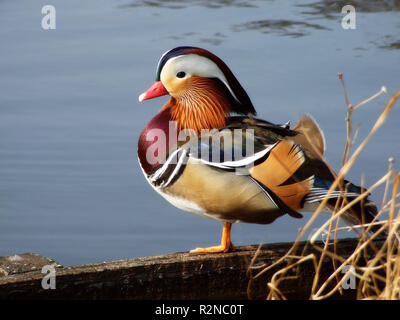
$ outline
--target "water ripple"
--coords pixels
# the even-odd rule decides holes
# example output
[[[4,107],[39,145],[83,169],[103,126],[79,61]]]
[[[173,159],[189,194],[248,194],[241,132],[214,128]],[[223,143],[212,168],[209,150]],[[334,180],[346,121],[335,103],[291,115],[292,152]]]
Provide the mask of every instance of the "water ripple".
[[[310,34],[309,29],[316,30],[331,30],[331,29],[318,24],[299,21],[286,20],[274,19],[267,20],[250,21],[242,24],[234,25],[233,30],[238,32],[242,31],[253,30],[258,30],[265,34],[273,33],[285,36],[299,37],[304,36]]]

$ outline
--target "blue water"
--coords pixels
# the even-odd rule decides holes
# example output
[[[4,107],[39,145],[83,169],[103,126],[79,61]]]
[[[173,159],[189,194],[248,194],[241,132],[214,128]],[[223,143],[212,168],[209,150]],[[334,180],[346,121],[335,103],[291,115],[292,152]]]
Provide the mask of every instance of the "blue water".
[[[340,167],[345,138],[345,104],[337,73],[343,71],[350,101],[356,104],[386,86],[389,92],[359,109],[354,116],[354,125],[361,124],[357,142],[367,133],[390,96],[400,88],[400,5],[398,1],[356,1],[356,30],[344,30],[341,26],[341,7],[337,1],[156,1],[54,0],[50,1],[2,0],[0,7],[0,256],[26,252],[38,253],[54,259],[64,265],[69,265],[175,252],[219,243],[221,223],[186,214],[173,207],[152,190],[143,176],[137,161],[136,144],[141,130],[166,101],[166,97],[139,103],[136,97],[154,82],[157,61],[163,52],[178,45],[193,45],[206,48],[218,55],[229,65],[251,97],[260,117],[279,124],[291,120],[293,124],[304,113],[311,113],[324,131],[327,143],[326,157],[336,170]],[[396,105],[385,125],[372,140],[348,176],[356,184],[364,173],[366,185],[371,185],[386,172],[389,156],[400,160],[400,142],[399,137],[400,105]],[[284,216],[271,225],[236,224],[233,228],[232,235],[235,245],[293,241],[309,215],[301,221]],[[43,30],[41,7],[50,3],[56,7],[56,30]],[[378,189],[371,197],[378,202],[384,191]]]

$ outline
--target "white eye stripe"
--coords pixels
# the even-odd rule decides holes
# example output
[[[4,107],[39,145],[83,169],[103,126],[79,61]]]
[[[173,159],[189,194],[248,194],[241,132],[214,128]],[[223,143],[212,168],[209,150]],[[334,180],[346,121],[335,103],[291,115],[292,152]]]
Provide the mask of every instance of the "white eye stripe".
[[[182,55],[172,58],[167,61],[162,69],[160,76],[160,79],[165,86],[168,91],[171,91],[166,84],[171,77],[176,77],[177,73],[183,71],[186,73],[186,77],[193,75],[210,78],[217,78],[223,82],[230,92],[235,99],[240,102],[234,93],[227,80],[224,74],[218,66],[211,60],[205,57],[195,54],[185,54],[187,55]]]

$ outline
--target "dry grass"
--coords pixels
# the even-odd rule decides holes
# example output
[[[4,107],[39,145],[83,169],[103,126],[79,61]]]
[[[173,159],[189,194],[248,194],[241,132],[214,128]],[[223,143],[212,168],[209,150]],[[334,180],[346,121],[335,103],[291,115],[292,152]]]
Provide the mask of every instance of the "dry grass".
[[[279,288],[283,281],[296,276],[296,270],[301,264],[312,261],[314,276],[309,298],[317,300],[329,298],[343,293],[343,285],[351,275],[356,277],[357,299],[393,299],[400,300],[400,252],[399,248],[400,238],[399,232],[400,216],[399,203],[400,175],[393,167],[393,160],[389,158],[389,167],[387,173],[357,198],[349,202],[344,199],[339,199],[329,219],[312,234],[307,244],[317,250],[320,254],[313,254],[297,253],[299,243],[319,215],[327,203],[327,198],[323,201],[299,233],[297,238],[291,249],[280,259],[273,264],[265,267],[252,278],[256,278],[275,267],[284,265],[272,277],[267,284],[267,299],[286,299],[284,292]],[[383,86],[380,91],[369,98],[354,106],[349,102],[342,74],[339,72],[338,76],[343,88],[347,109],[346,125],[347,129],[347,138],[344,150],[342,167],[330,189],[329,193],[338,187],[344,190],[343,180],[345,176],[356,163],[358,157],[376,131],[383,125],[396,101],[400,98],[400,89],[391,97],[368,134],[350,156],[350,151],[358,131],[353,135],[352,124],[352,116],[353,112],[387,91]],[[384,194],[377,217],[379,222],[374,220],[369,224],[347,227],[338,227],[342,214],[355,203],[361,202],[378,187],[384,188]],[[344,257],[337,254],[336,243],[338,232],[345,229],[352,229],[356,231],[358,236],[358,242],[354,251]],[[327,277],[321,278],[323,262],[330,258],[334,272]],[[317,245],[316,240],[321,236],[325,238],[323,246]],[[369,232],[373,224],[381,227],[374,233]],[[378,246],[376,241],[379,237],[383,239]],[[257,259],[255,255],[252,263]]]

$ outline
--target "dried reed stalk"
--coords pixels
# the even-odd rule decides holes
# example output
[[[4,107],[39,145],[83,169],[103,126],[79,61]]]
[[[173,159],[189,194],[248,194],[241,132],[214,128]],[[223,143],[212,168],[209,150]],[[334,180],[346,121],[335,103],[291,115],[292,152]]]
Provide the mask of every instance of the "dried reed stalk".
[[[358,198],[349,201],[340,198],[330,217],[317,231],[313,233],[308,243],[321,253],[318,258],[315,254],[305,254],[304,250],[300,255],[296,254],[299,243],[302,238],[326,205],[328,198],[324,199],[305,225],[300,231],[293,245],[286,254],[271,265],[258,267],[254,267],[259,250],[255,254],[250,264],[249,270],[262,269],[251,278],[257,278],[269,270],[289,260],[289,262],[272,276],[267,285],[268,289],[267,299],[287,299],[278,287],[283,280],[294,278],[286,275],[289,271],[308,261],[312,260],[315,273],[309,299],[321,300],[343,291],[342,283],[351,272],[358,280],[357,299],[400,299],[400,252],[399,248],[400,238],[399,232],[400,218],[400,213],[398,201],[400,194],[399,190],[400,176],[393,168],[393,159],[389,158],[389,171],[368,189],[363,191]],[[383,125],[395,103],[400,97],[400,89],[391,97],[370,131],[350,157],[350,151],[354,141],[352,133],[352,115],[354,111],[387,91],[385,87],[375,94],[353,107],[349,101],[342,74],[339,72],[338,76],[341,83],[347,108],[346,127],[347,133],[341,168],[328,192],[328,196],[335,189],[345,190],[343,183],[345,176],[356,162],[358,157],[377,130]],[[382,185],[386,185],[380,211],[376,214],[381,221],[377,223],[376,219],[370,223],[366,224],[339,228],[339,222],[343,213],[356,203],[361,202],[374,190]],[[337,232],[345,229],[360,230],[358,244],[354,251],[346,259],[337,254],[336,246]],[[324,282],[320,284],[320,275],[323,261],[327,258],[331,259],[334,271]],[[376,247],[374,241],[386,232],[387,236],[380,248]],[[316,239],[325,233],[326,240],[324,246],[320,247],[315,244]],[[368,233],[373,225],[381,227],[369,237]],[[373,249],[375,254],[372,258],[367,255],[367,249]],[[388,219],[381,219],[384,212],[388,212]],[[346,266],[351,266],[343,276],[342,272]],[[391,198],[387,199],[391,187]],[[330,249],[329,244],[333,244],[333,250]],[[364,261],[364,265],[358,262]]]

